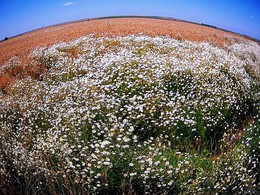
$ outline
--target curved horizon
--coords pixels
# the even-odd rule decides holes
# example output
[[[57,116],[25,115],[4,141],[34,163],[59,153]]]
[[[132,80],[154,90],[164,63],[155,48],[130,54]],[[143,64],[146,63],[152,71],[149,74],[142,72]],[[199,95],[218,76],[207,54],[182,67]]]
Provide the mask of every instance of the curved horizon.
[[[81,22],[91,20],[113,19],[120,18],[146,18],[164,20],[177,21],[190,23],[198,25],[207,26],[205,27],[213,28],[224,31],[230,32],[238,35],[248,37],[246,38],[252,39],[259,42],[260,40],[260,39],[255,38],[245,34],[240,34],[242,33],[232,31],[227,29],[220,28],[217,26],[216,26],[209,24],[203,23],[199,23],[192,21],[184,20],[179,18],[175,18],[167,16],[158,16],[140,15],[110,15],[112,16],[93,17],[89,18],[85,18],[74,20],[62,22],[60,23],[52,24],[29,30],[9,37],[5,37],[1,40],[0,41],[2,41],[16,37],[28,33],[43,29],[45,28],[58,26],[66,24]]]
[[[145,0],[141,1],[137,0],[127,0],[123,1],[113,0],[109,1],[101,0],[94,1],[84,0],[58,0],[54,1],[46,0],[37,0],[39,1],[27,0],[22,1],[16,0],[9,1],[5,0],[0,2],[0,41],[6,37],[12,37],[26,32],[45,27],[58,24],[63,23],[90,18],[112,16],[158,16],[174,18],[178,18],[182,20],[189,21],[200,24],[207,24],[243,35],[245,35],[260,40],[260,1],[254,0],[240,0],[242,1],[231,0],[227,1],[223,0],[187,0],[183,1],[177,0]]]

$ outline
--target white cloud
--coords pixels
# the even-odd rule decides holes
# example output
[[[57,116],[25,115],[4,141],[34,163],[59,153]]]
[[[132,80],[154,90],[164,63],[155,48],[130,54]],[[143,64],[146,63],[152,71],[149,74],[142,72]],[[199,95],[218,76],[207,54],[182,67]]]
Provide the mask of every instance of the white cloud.
[[[70,6],[76,4],[75,2],[66,2],[68,3],[64,3],[63,6]]]

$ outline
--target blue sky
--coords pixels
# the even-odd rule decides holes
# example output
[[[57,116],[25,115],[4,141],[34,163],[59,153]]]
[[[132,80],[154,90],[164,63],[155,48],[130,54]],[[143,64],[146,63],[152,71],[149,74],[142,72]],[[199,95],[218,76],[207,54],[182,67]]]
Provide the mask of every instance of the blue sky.
[[[0,40],[15,35],[38,28],[59,23],[86,18],[106,16],[125,15],[143,15],[164,16],[182,19],[200,23],[210,24],[215,26],[250,36],[255,38],[260,39],[260,0],[0,0]]]

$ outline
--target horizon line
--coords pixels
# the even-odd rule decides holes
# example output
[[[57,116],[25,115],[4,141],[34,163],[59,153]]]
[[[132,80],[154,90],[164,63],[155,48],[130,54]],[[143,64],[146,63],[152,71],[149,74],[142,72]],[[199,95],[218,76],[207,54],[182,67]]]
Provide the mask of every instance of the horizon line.
[[[33,32],[46,28],[58,26],[67,24],[74,23],[89,21],[96,20],[110,19],[123,18],[144,18],[157,19],[175,21],[184,22],[193,24],[198,25],[207,26],[205,27],[213,28],[228,32],[236,34],[240,36],[242,36],[248,39],[250,39],[259,43],[260,45],[260,39],[255,38],[245,34],[243,34],[229,30],[221,28],[218,27],[210,24],[200,23],[182,19],[165,16],[160,16],[142,15],[116,15],[112,16],[106,16],[96,17],[84,18],[76,20],[70,20],[70,21],[53,24],[41,27],[27,31],[8,37],[3,38],[5,39],[0,40],[0,42],[6,41],[6,40],[14,38],[28,33]]]

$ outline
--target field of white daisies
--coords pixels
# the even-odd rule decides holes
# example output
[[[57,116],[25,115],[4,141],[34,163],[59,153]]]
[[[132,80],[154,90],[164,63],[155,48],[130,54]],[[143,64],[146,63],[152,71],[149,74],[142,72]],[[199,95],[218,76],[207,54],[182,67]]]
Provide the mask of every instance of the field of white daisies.
[[[218,47],[210,44],[176,40],[169,37],[150,37],[142,35],[133,35],[118,37],[98,37],[91,35],[66,43],[61,43],[45,48],[39,48],[31,52],[31,61],[26,68],[38,67],[45,69],[44,74],[39,70],[35,78],[25,77],[17,82],[6,92],[0,91],[0,193],[5,194],[214,194],[256,194],[260,189],[260,169],[259,165],[260,147],[260,112],[259,90],[260,46],[252,42],[234,43],[229,46]],[[1,67],[2,72],[20,65],[18,57],[14,57]]]

